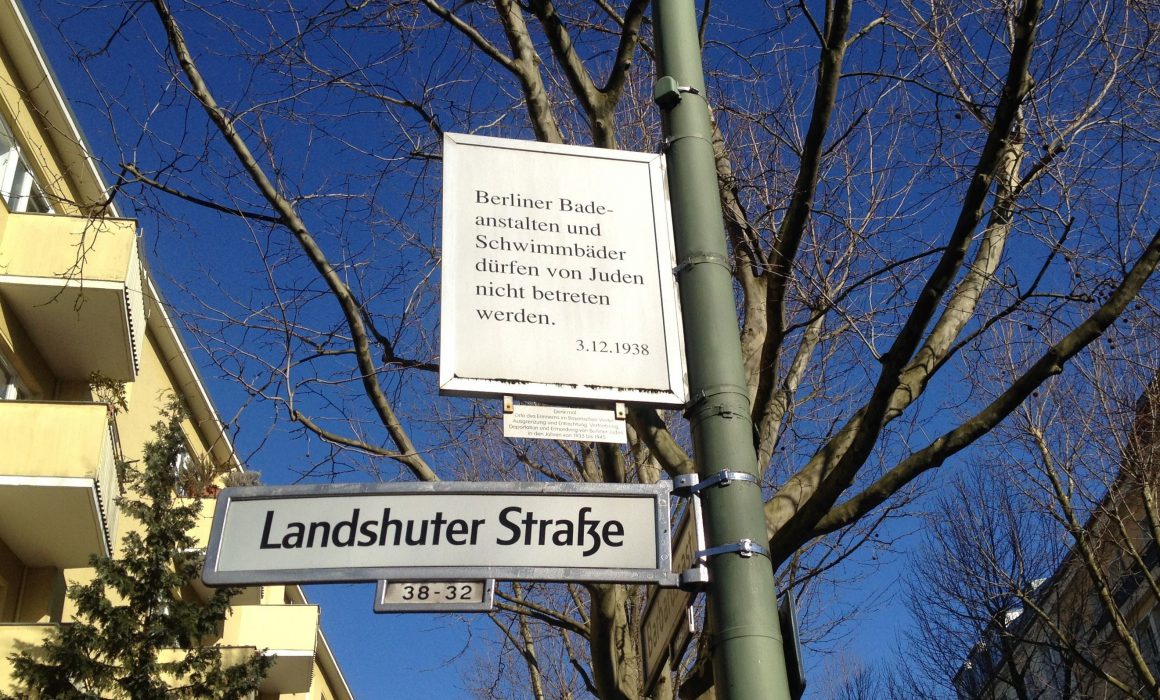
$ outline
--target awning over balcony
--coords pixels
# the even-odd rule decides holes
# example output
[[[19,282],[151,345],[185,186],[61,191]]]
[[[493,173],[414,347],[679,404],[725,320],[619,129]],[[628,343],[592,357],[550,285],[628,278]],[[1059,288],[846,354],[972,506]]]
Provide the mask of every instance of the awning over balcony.
[[[120,219],[93,219],[44,214],[9,214],[0,233],[0,296],[17,316],[50,367],[62,379],[83,380],[96,371],[114,380],[129,381],[135,377],[145,324],[140,261],[138,255],[135,221]]]
[[[262,650],[273,659],[273,664],[260,689],[264,692],[286,694],[305,693],[309,691],[312,681],[315,647],[319,629],[319,607],[312,605],[244,605],[233,607],[225,622],[221,644],[225,646],[245,646]]]
[[[115,437],[105,404],[0,401],[0,487],[0,537],[27,566],[87,567],[90,555],[108,555],[119,512],[113,500],[118,494]]]

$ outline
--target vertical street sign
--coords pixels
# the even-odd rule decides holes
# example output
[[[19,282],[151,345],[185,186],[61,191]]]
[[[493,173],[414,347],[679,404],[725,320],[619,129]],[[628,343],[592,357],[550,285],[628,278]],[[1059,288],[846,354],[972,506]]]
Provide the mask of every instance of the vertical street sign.
[[[642,660],[644,665],[646,694],[651,693],[657,682],[666,657],[676,659],[682,655],[694,632],[689,614],[697,592],[678,588],[652,588],[641,621]],[[693,567],[696,551],[704,547],[704,539],[696,509],[697,502],[694,498],[689,500],[683,517],[679,522],[674,539],[672,558],[676,575]]]

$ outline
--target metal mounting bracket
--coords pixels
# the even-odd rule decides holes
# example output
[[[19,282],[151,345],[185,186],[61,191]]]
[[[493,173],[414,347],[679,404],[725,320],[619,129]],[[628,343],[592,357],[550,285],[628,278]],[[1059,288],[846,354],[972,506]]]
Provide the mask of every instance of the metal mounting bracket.
[[[747,482],[756,484],[758,480],[756,476],[745,472],[723,470],[701,481],[697,474],[685,474],[674,476],[672,492],[675,496],[687,498],[697,495],[702,491],[714,486],[725,487],[736,481]]]
[[[744,558],[748,558],[755,554],[769,558],[769,551],[766,547],[756,544],[751,540],[746,538],[734,543],[721,545],[696,552],[696,558],[698,562],[706,560],[710,557],[728,553],[737,553]]]
[[[677,475],[672,478],[673,484],[672,493],[676,496],[684,498],[691,497],[695,492],[695,488],[699,481],[699,476],[693,472],[689,474],[681,474]]]
[[[697,495],[702,491],[714,486],[723,487],[729,486],[732,482],[747,482],[756,484],[758,480],[755,475],[744,472],[727,470],[723,470],[689,487],[690,495]]]
[[[696,566],[682,571],[679,575],[679,588],[686,591],[699,591],[704,589],[709,584],[709,577],[708,570],[702,562]]]

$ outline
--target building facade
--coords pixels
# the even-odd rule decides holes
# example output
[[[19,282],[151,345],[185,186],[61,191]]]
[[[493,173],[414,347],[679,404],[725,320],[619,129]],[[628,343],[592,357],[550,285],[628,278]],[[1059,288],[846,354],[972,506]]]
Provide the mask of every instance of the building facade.
[[[37,644],[73,616],[67,585],[91,579],[90,555],[115,555],[124,529],[133,525],[119,517],[117,461],[140,459],[167,397],[179,397],[188,410],[185,432],[188,453],[220,474],[243,469],[141,258],[138,226],[105,201],[107,191],[19,0],[0,0],[0,447],[0,688],[13,693],[8,657],[14,650]],[[352,696],[320,630],[320,607],[308,603],[294,585],[249,588],[236,598],[217,643],[243,651],[264,650],[274,661],[258,699],[347,700]],[[213,513],[214,500],[206,498],[196,537],[204,547]],[[100,386],[124,388],[124,405],[113,412]],[[182,594],[205,597],[208,591],[194,587]]]
[[[1070,700],[1160,697],[1160,454],[1160,376],[1156,377],[1137,403],[1135,419],[1125,444],[1119,472],[1102,501],[1082,528],[1082,546],[1073,546],[1050,579],[1035,584],[1020,606],[1010,610],[991,624],[953,680],[959,700]]]

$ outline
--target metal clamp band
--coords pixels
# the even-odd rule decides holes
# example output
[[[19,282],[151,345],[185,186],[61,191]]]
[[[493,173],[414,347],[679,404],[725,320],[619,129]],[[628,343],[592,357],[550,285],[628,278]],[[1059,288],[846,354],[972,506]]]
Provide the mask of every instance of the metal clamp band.
[[[755,475],[745,472],[728,470],[726,469],[707,477],[704,481],[700,481],[699,476],[695,474],[678,475],[673,477],[673,493],[679,497],[691,497],[708,488],[714,486],[724,487],[735,481],[758,483],[758,479]]]
[[[749,558],[755,553],[770,559],[769,551],[766,547],[756,544],[751,540],[747,538],[734,543],[721,545],[704,550],[700,550],[695,553],[695,560],[699,562],[708,558],[722,554],[735,552],[744,558]]]
[[[724,255],[718,253],[708,252],[689,254],[680,261],[678,265],[673,269],[674,274],[679,274],[686,271],[699,264],[713,264],[718,265],[732,273],[732,268],[729,259]]]
[[[697,423],[703,420],[719,416],[724,418],[751,421],[749,398],[745,387],[730,385],[717,385],[704,388],[696,392],[685,405],[683,413],[691,422]]]
[[[713,486],[728,486],[731,482],[736,481],[750,482],[755,484],[759,481],[755,475],[745,472],[727,470],[723,470],[692,486],[693,494]]]

